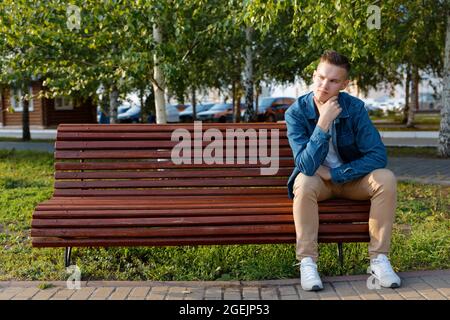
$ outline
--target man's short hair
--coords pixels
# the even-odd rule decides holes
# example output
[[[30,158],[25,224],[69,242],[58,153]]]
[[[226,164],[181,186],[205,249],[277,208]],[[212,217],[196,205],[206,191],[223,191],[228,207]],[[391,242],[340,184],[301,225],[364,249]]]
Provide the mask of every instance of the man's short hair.
[[[347,72],[347,75],[350,71],[351,67],[349,61],[347,57],[335,51],[331,50],[326,50],[322,55],[320,59],[320,62],[327,62],[334,65],[344,68]]]

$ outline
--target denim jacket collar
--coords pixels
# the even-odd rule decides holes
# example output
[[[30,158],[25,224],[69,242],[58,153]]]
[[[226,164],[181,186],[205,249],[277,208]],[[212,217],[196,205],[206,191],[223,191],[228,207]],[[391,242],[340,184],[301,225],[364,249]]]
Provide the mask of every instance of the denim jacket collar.
[[[319,117],[315,110],[314,100],[313,99],[314,94],[312,91],[308,94],[307,101],[306,115],[308,119],[316,119],[316,121]],[[339,92],[338,98],[338,102],[342,109],[341,113],[339,114],[337,118],[348,118],[349,116],[347,109],[347,108],[343,95]]]

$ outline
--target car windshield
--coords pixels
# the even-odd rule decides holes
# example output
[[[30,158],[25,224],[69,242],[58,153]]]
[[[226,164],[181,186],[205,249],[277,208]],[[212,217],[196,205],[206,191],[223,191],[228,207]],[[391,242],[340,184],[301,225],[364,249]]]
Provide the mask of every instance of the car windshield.
[[[273,102],[276,99],[274,98],[264,98],[260,101],[259,106],[259,110],[263,110],[268,108]]]
[[[213,111],[224,110],[231,109],[231,105],[229,104],[216,104],[210,109],[209,110]]]

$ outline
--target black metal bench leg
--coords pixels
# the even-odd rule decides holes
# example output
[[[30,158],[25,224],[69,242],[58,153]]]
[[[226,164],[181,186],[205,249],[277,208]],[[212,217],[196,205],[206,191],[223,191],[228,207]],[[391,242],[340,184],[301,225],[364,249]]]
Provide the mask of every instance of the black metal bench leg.
[[[341,242],[339,242],[337,243],[338,247],[338,251],[340,266],[340,275],[343,275],[343,266],[344,262],[343,257],[343,243]]]
[[[64,258],[65,266],[66,268],[70,266],[71,264],[71,252],[72,248],[70,247],[66,247],[65,250]]]

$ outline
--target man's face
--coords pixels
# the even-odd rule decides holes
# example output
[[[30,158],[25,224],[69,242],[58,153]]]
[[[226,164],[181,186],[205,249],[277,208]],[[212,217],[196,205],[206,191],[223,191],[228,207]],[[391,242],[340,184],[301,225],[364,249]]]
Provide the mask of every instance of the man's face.
[[[317,68],[314,72],[313,76],[314,90],[313,88],[314,97],[322,103],[324,103],[330,98],[338,95],[340,90],[342,90],[346,88],[349,82],[347,78],[347,72],[344,68],[331,64],[327,62],[320,62]]]

